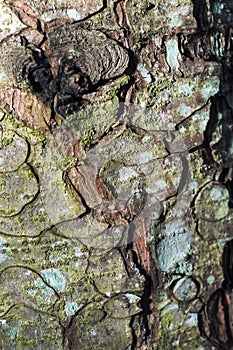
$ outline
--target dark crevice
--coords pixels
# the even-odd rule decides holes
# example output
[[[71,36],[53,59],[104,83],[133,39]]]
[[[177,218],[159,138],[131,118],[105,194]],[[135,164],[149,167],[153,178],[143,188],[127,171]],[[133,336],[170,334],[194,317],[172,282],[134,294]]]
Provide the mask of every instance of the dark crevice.
[[[121,88],[116,94],[117,98],[118,96],[119,102],[120,104],[125,102],[126,96],[129,90],[133,85],[134,87],[135,82],[135,78],[130,74],[130,76],[128,82],[123,86]],[[134,64],[133,61],[132,59],[131,66],[132,64],[132,68],[129,69],[134,69],[136,65],[134,60]],[[119,117],[121,112],[119,109]],[[131,100],[130,102],[132,102]],[[124,113],[123,114],[124,116]]]
[[[88,302],[80,308],[75,314],[71,316],[70,320],[67,326],[65,327],[61,325],[62,329],[63,340],[62,344],[64,349],[66,348],[65,346],[68,342],[69,349],[72,350],[73,348],[71,344],[73,337],[75,340],[76,336],[72,336],[72,333],[75,332],[75,328],[74,324],[76,323],[76,319],[79,314],[92,302]],[[72,329],[73,327],[74,329],[74,330]]]
[[[222,260],[222,266],[224,278],[223,282],[221,287],[215,290],[210,296],[206,304],[200,309],[198,317],[198,322],[200,333],[206,337],[210,342],[219,349],[228,350],[233,349],[233,342],[232,327],[231,316],[232,302],[231,298],[233,286],[233,240],[226,243],[223,251]]]
[[[136,315],[137,316],[132,316],[130,322],[129,326],[130,326],[132,334],[132,345],[130,349],[131,350],[135,350],[137,345],[137,337],[136,332],[134,328],[135,320],[137,323],[138,316]]]
[[[21,36],[21,45],[31,50],[31,56],[29,61],[24,63],[24,65],[22,68],[22,77],[27,80],[31,87],[31,91],[43,101],[47,105],[51,105],[52,100],[54,99],[55,93],[56,88],[54,78],[51,72],[51,68],[44,51],[36,47],[31,45],[25,37]]]
[[[130,270],[127,257],[127,247],[128,246],[124,245],[117,248],[116,249],[119,253],[120,254],[123,261],[124,267],[126,272],[129,278],[130,276]]]
[[[194,60],[196,57],[201,58],[205,61],[217,62],[221,65],[220,86],[218,93],[211,97],[211,103],[209,119],[204,135],[204,141],[202,145],[202,154],[204,163],[216,169],[217,177],[213,180],[217,180],[227,188],[229,193],[229,207],[233,208],[233,181],[232,177],[233,159],[232,151],[231,151],[233,135],[232,128],[233,130],[233,96],[232,81],[233,77],[232,56],[232,16],[229,15],[232,13],[232,8],[227,1],[222,2],[221,12],[217,11],[217,5],[221,6],[215,1],[210,1],[210,9],[213,20],[212,24],[209,22],[207,5],[205,0],[192,0],[193,4],[193,13],[197,23],[197,31],[185,37],[180,36],[180,49],[184,56],[190,57]]]
[[[142,307],[142,312],[140,313],[138,317],[139,321],[140,333],[141,342],[144,344],[148,344],[150,333],[150,328],[148,320],[148,316],[152,313],[151,306],[152,301],[151,297],[152,291],[152,287],[153,285],[151,276],[149,276],[147,272],[140,264],[136,252],[132,250],[132,245],[128,245],[128,249],[131,249],[133,261],[135,265],[138,269],[139,270],[141,275],[143,275],[145,279],[144,286],[143,294],[141,298],[140,305],[141,309]]]
[[[205,0],[192,0],[193,6],[193,15],[196,21],[197,25],[197,31],[200,32],[204,32],[209,29],[210,25],[208,18],[208,10],[207,5]]]
[[[204,105],[203,105],[196,109],[190,114],[186,117],[180,121],[175,125],[175,130],[177,130],[178,131],[180,126],[195,115],[197,112],[201,112],[204,108],[205,109],[208,104],[210,100],[210,98],[209,98]]]

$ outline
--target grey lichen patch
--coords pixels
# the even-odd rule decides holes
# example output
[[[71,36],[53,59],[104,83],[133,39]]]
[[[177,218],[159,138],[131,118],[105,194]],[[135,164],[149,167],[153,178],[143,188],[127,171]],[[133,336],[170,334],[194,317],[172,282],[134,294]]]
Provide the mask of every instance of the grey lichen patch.
[[[210,103],[208,103],[205,107],[192,114],[191,116],[179,124],[178,133],[180,138],[184,141],[188,148],[194,147],[202,144],[202,143],[204,139],[204,133],[206,129],[207,124],[209,120],[210,108]]]
[[[186,96],[190,96],[192,94],[193,90],[193,86],[189,83],[181,83],[183,84],[179,85],[178,91],[182,94]]]
[[[200,235],[203,238],[207,238],[211,240],[213,239],[215,240],[217,239],[222,240],[227,239],[232,236],[231,235],[231,231],[230,227],[231,227],[233,221],[233,217],[232,212],[229,211],[228,215],[222,219],[217,221],[213,220],[203,220],[201,219],[197,221],[197,231]]]
[[[52,1],[48,4],[45,0],[38,3],[34,1],[26,0],[26,2],[34,8],[38,13],[42,19],[49,22],[50,21],[57,18],[79,20],[81,20],[90,15],[94,13],[99,11],[103,6],[102,1],[98,0],[94,1],[94,2],[89,0],[84,3],[80,0],[76,1],[72,0],[56,0]]]
[[[167,196],[166,183],[170,181],[172,186],[177,185],[169,176],[164,179],[161,172],[159,175],[156,169],[170,169],[177,166],[175,159],[165,161],[157,159],[167,154],[167,153],[162,141],[162,135],[158,132],[155,136],[146,134],[143,129],[138,134],[129,129],[123,130],[118,134],[113,133],[107,136],[97,145],[89,150],[84,160],[77,167],[78,171],[77,176],[79,180],[77,186],[89,207],[94,208],[98,211],[102,210],[103,214],[110,215],[116,213],[118,209],[123,210],[128,206],[133,216],[137,209],[137,215],[143,208],[143,202],[147,192],[157,193],[160,201],[160,191],[163,198]],[[177,171],[177,179],[181,171]],[[120,224],[124,224],[123,220]]]
[[[126,318],[130,318],[132,316],[141,312],[142,310],[137,304],[139,303],[141,298],[134,294],[127,293],[125,294],[121,294],[108,300],[104,305],[104,309],[110,317],[118,319]]]
[[[5,217],[0,217],[0,228],[3,233],[7,235],[24,236],[22,235],[31,236],[36,236],[40,234],[40,232],[44,230],[50,226],[50,220],[44,207],[40,195],[38,195],[36,199],[31,203],[26,205],[26,206],[19,214],[15,216]]]
[[[179,70],[180,62],[179,64],[180,53],[177,40],[173,39],[170,39],[170,40],[166,42],[167,56],[166,55],[167,62],[172,72],[173,71],[177,71]]]
[[[134,277],[126,276],[124,264],[118,251],[114,250],[108,254],[99,258],[91,257],[89,261],[88,272],[93,279],[96,287],[99,292],[109,297],[121,292],[126,292],[130,290],[131,292],[140,293],[144,282],[144,278],[140,274],[139,270],[134,265],[131,270],[134,270]],[[111,278],[111,284],[108,283],[109,278]]]
[[[169,26],[172,28],[179,28],[184,26],[185,25],[188,18],[191,19],[190,6],[189,6],[185,3],[179,2],[176,7],[176,11],[174,12],[169,13],[170,19],[170,21]]]
[[[69,122],[65,124],[66,129],[67,128],[73,129],[77,131],[77,137],[81,139],[84,146],[88,147],[92,144],[96,143],[100,137],[108,131],[112,125],[116,124],[117,125],[119,121],[118,115],[119,105],[118,99],[113,98],[103,103],[98,102],[98,105],[94,104],[82,109],[78,112],[70,116]],[[99,122],[101,119],[101,123]]]
[[[0,174],[0,190],[1,194],[0,215],[2,217],[6,217],[11,216],[17,214],[29,203],[34,199],[39,189],[38,183],[36,178],[34,174],[28,165],[24,165],[14,172],[8,172],[4,175]]]
[[[69,325],[70,317],[81,309],[92,300],[98,299],[101,306],[107,299],[103,297],[102,293],[106,292],[106,296],[112,294],[119,293],[123,296],[118,299],[123,301],[119,304],[119,312],[113,315],[112,311],[106,306],[109,316],[121,318],[123,314],[120,311],[121,306],[123,311],[127,311],[124,317],[129,318],[140,311],[137,305],[140,300],[140,295],[144,281],[136,267],[132,272],[135,276],[131,278],[126,274],[124,264],[119,253],[113,252],[100,258],[93,256],[89,259],[89,252],[84,246],[77,242],[52,235],[52,231],[35,238],[26,238],[22,241],[21,239],[12,237],[3,241],[4,246],[9,246],[8,252],[9,258],[3,261],[5,270],[1,275],[2,282],[5,287],[2,295],[4,298],[4,303],[2,303],[2,315],[15,302],[29,306],[36,310],[50,313],[51,304],[54,304],[52,315],[57,315],[63,324]],[[111,280],[113,290],[105,290],[107,283],[106,277]],[[12,297],[9,292],[20,277],[20,282],[14,290],[14,296]],[[19,267],[11,267],[12,261],[12,257],[14,257],[14,264],[24,264],[25,268]],[[137,294],[127,293],[124,297],[122,293],[129,290],[136,291]],[[30,264],[30,270],[25,267]],[[109,300],[109,305],[115,304]],[[94,269],[93,262],[97,264]],[[97,294],[98,287],[100,289]],[[94,284],[94,289],[91,284]]]
[[[123,318],[116,321],[110,317],[104,317],[104,312],[99,307],[99,305],[92,303],[82,310],[73,321],[67,333],[67,343],[75,348],[82,350],[87,350],[94,347],[97,350],[102,350],[103,348],[107,350],[114,349],[128,349],[132,345],[133,341],[129,318]]]
[[[39,175],[41,183],[40,190],[41,188],[41,196],[44,208],[52,224],[57,224],[62,221],[75,219],[79,215],[85,211],[84,207],[79,196],[68,179],[64,177],[64,173],[70,168],[75,165],[76,161],[74,157],[68,155],[69,146],[72,146],[72,133],[71,138],[66,146],[65,140],[57,140],[53,137],[50,144],[49,142],[41,155],[40,153],[37,162],[37,171]],[[45,169],[45,163],[47,166]]]
[[[28,145],[26,141],[21,137],[14,132],[10,131],[6,131],[8,132],[3,133],[0,142],[1,143],[0,150],[0,172],[3,173],[13,171],[17,169],[18,167],[24,163],[28,154]]]
[[[4,302],[1,306],[1,315],[3,315],[13,306],[19,304],[27,305],[39,311],[48,312],[52,304],[54,304],[58,298],[58,295],[55,294],[53,289],[48,285],[41,279],[40,275],[33,271],[26,268],[18,267],[12,267],[7,269],[1,273],[2,295],[4,295]]]
[[[7,201],[4,211],[0,220],[0,230],[7,235],[13,235],[20,236],[24,235],[31,236],[36,236],[49,225],[49,220],[46,212],[43,206],[39,192],[40,185],[38,182],[36,168],[41,164],[42,160],[41,155],[45,140],[45,136],[39,131],[31,128],[27,126],[22,122],[17,121],[11,114],[6,114],[4,118],[1,122],[2,132],[1,158],[2,182],[2,192],[4,195],[1,202],[2,206]]]
[[[69,284],[73,281],[79,281],[83,276],[87,268],[89,253],[87,249],[78,242],[63,238],[55,235],[56,231],[55,230],[44,233],[37,237],[23,237],[25,238],[10,236],[1,237],[2,243],[1,245],[3,254],[1,264],[2,268],[10,267],[13,263],[18,264],[22,263],[26,265],[30,265],[30,267],[37,271],[43,271],[49,268],[55,269],[59,267],[60,271],[66,278],[66,284],[69,289]],[[49,259],[49,265],[47,260],[47,259]]]
[[[167,329],[168,331],[166,337],[165,334],[160,336],[159,345],[162,347],[167,348],[169,343],[171,346],[175,346],[174,339],[177,343],[178,337],[178,336],[174,334],[178,331],[176,330],[181,328],[184,321],[184,314],[180,311],[179,310],[178,305],[174,303],[171,303],[164,307],[164,308],[161,313],[162,317],[161,321],[162,329]],[[173,338],[173,343],[172,341]]]
[[[198,287],[194,280],[192,278],[188,277],[184,277],[177,281],[173,289],[173,294],[176,299],[180,301],[189,301],[195,299],[198,293]]]
[[[62,222],[55,227],[58,233],[76,241],[76,240],[89,249],[93,249],[98,256],[98,251],[103,253],[111,250],[113,246],[117,245],[121,239],[123,230],[120,229],[118,233],[113,227],[113,231],[108,229],[108,224],[101,222],[98,220],[93,218],[93,216],[89,214],[85,218],[81,219],[74,219],[66,222]]]
[[[209,230],[211,235],[209,240],[198,237],[195,238],[195,243],[192,248],[193,263],[195,274],[202,283],[204,285],[209,287],[200,289],[199,295],[204,303],[206,303],[210,295],[218,288],[219,288],[224,278],[222,268],[222,255],[224,246],[221,241],[213,238],[212,231],[212,227],[207,226],[206,229]],[[210,275],[212,279],[212,283],[209,283]],[[200,256],[200,251],[202,253]]]
[[[150,89],[143,89],[147,93],[140,98],[143,100],[144,105],[142,105],[141,114],[137,114],[132,118],[134,123],[148,131],[156,129],[174,130],[175,127],[178,123],[181,129],[183,125],[182,121],[184,121],[184,129],[182,129],[178,137],[189,139],[193,140],[195,136],[202,133],[208,121],[209,117],[206,113],[209,113],[207,104],[210,97],[216,94],[219,88],[219,78],[213,71],[212,76],[205,72],[205,80],[197,76],[193,79],[188,78],[190,77],[179,78],[175,81],[169,76],[161,77],[156,74],[154,82],[150,84]],[[185,135],[181,132],[185,130]],[[151,108],[146,109],[147,106]]]
[[[152,78],[148,70],[141,64],[141,63],[137,65],[137,69],[140,73],[143,78],[147,83],[151,83],[152,82]]]
[[[77,309],[82,308],[91,300],[93,300],[96,294],[87,280],[80,281],[74,284],[74,279],[71,284],[66,286],[64,275],[59,269],[51,269],[51,268],[43,270],[41,274],[38,272],[23,268],[12,267],[4,271],[1,275],[1,282],[6,284],[2,291],[2,295],[4,298],[4,302],[1,307],[1,316],[5,317],[9,310],[18,305],[23,305],[31,308],[39,313],[46,313],[48,318],[56,315],[57,319],[65,325],[68,325],[71,317],[71,310],[68,311],[68,305],[71,305],[71,301],[75,299],[75,306],[77,303]],[[14,295],[10,292],[13,290],[15,283],[18,284],[14,290]],[[16,283],[16,280],[20,280],[20,284]],[[17,278],[18,274],[19,273],[21,275]]]
[[[67,316],[71,316],[75,315],[75,314],[79,309],[79,305],[75,302],[68,302],[68,300],[65,304],[65,312]]]
[[[67,346],[63,346],[63,339],[62,330],[59,324],[59,320],[52,316],[44,313],[36,311],[29,307],[19,305],[14,308],[6,315],[0,319],[0,331],[1,345],[4,349],[9,350],[14,348],[21,349],[30,350],[44,347],[49,350],[56,348],[58,350],[68,350]]]
[[[190,269],[190,265],[186,263],[186,259],[188,255],[191,250],[192,236],[191,238],[190,232],[185,232],[185,227],[180,227],[180,232],[173,236],[165,238],[160,242],[157,248],[158,259],[159,265],[162,271],[170,273],[172,272],[187,273]]]
[[[66,284],[66,279],[59,269],[52,268],[48,268],[41,271],[41,272],[46,282],[57,291],[60,292],[65,290]],[[38,283],[39,285],[39,282]],[[50,295],[50,292],[49,293]]]
[[[199,193],[196,199],[195,211],[195,215],[198,219],[210,221],[218,221],[226,217],[228,213],[229,209],[228,205],[229,199],[229,193],[227,189],[218,182],[211,182],[206,184],[202,190]]]
[[[56,310],[54,307],[53,314],[57,315],[66,325],[69,321],[70,313],[64,305],[71,303],[73,299],[80,308],[95,297],[96,293],[90,284],[88,276],[84,278],[88,263],[88,259],[89,253],[82,245],[47,233],[35,238],[27,238],[21,239],[13,237],[6,239],[6,244],[9,248],[5,260],[1,263],[2,268],[8,268],[9,273],[3,276],[4,282],[10,278],[12,287],[17,283],[17,292],[22,303],[29,305],[33,304],[33,308],[39,311],[43,310],[47,307],[49,308],[53,302],[56,302]],[[31,270],[19,268],[10,268],[13,262],[18,265],[30,266]],[[9,288],[9,282],[6,286],[6,293],[3,293],[6,302],[9,298],[7,291]],[[18,272],[20,275],[20,284],[18,284],[19,279]],[[9,302],[14,302],[11,298]],[[59,303],[57,302],[58,298],[59,293]]]
[[[155,33],[161,31],[166,27],[166,30],[173,29],[178,29],[195,26],[194,18],[193,18],[190,4],[185,1],[174,1],[169,3],[165,0],[160,2],[156,1],[151,1],[150,6],[142,1],[138,1],[134,0],[126,4],[126,11],[129,22],[134,32],[143,34],[150,32]]]
[[[5,262],[9,257],[8,258],[8,253],[9,253],[11,249],[8,245],[6,239],[2,237],[0,237],[0,252],[1,250],[0,257],[0,264],[2,267],[4,261]]]
[[[204,184],[208,179],[212,180],[214,170],[204,165],[200,153],[204,131],[209,123],[210,100],[219,90],[217,72],[219,64],[203,62],[201,58],[189,60],[182,49],[182,40],[196,32],[195,4],[182,0],[141,2],[134,0],[126,2],[107,2],[105,10],[96,15],[82,28],[77,21],[88,13],[92,14],[102,6],[99,2],[87,3],[79,8],[72,1],[47,3],[26,0],[39,13],[39,17],[48,21],[54,17],[54,8],[59,21],[47,23],[46,35],[49,39],[48,60],[54,75],[58,65],[62,61],[63,79],[54,104],[55,112],[61,111],[63,124],[48,132],[51,114],[47,115],[38,100],[28,89],[28,79],[23,79],[22,65],[29,69],[38,52],[47,55],[45,42],[40,46],[42,33],[29,29],[13,36],[3,45],[3,57],[8,48],[9,55],[4,61],[9,70],[13,67],[11,86],[3,89],[0,97],[17,118],[44,131],[38,133],[6,115],[1,121],[2,127],[12,131],[1,143],[13,157],[20,154],[14,163],[16,176],[25,159],[37,179],[40,192],[35,199],[23,207],[19,214],[0,218],[0,262],[3,282],[1,335],[4,348],[35,349],[128,349],[134,347],[139,330],[133,329],[132,322],[136,325],[145,299],[139,299],[149,291],[138,265],[147,253],[145,243],[152,246],[154,242],[140,225],[140,219],[146,228],[155,226],[156,251],[163,281],[155,291],[160,302],[155,305],[161,325],[160,331],[151,329],[160,336],[158,347],[162,349],[208,349],[200,338],[196,313],[201,301],[206,302],[213,291],[223,279],[221,268],[223,241],[231,236],[232,212],[228,207],[229,195],[224,186],[219,184],[208,190]],[[79,94],[75,95],[73,109],[66,105],[66,97],[60,91],[77,92],[73,90],[79,76],[66,74],[71,67],[65,62],[71,58],[78,65],[81,61],[96,89],[85,90],[82,98],[90,103],[89,107],[79,108]],[[114,248],[129,242],[135,229],[139,231],[142,248],[132,257]],[[210,146],[213,150],[222,138],[223,114],[219,113]],[[125,46],[131,50],[132,70],[138,67],[130,80],[125,71],[129,57]],[[142,103],[138,110],[118,103],[123,99]],[[18,141],[14,152],[15,139],[28,142],[29,155]],[[232,146],[229,141],[227,157],[230,163]],[[139,327],[143,334],[148,325],[141,323]],[[14,78],[21,78],[16,89],[13,85]],[[32,17],[30,23],[45,25]],[[231,93],[225,98],[231,107]],[[17,65],[12,65],[15,61],[14,52],[18,54]],[[39,96],[46,100],[47,94],[42,92]],[[28,39],[22,46],[22,35]],[[101,73],[108,83],[100,81]],[[194,226],[190,214],[190,206],[193,214]],[[56,140],[46,144],[46,139]],[[165,221],[156,227],[160,219]],[[199,147],[194,153],[192,147]]]
[[[220,84],[220,81],[218,77],[217,76],[213,76],[204,84],[201,90],[201,92],[204,98],[208,100],[211,96],[213,96],[218,93]]]
[[[182,312],[177,303],[171,302],[162,309],[161,316],[162,314],[161,323],[161,333],[159,339],[159,348],[164,349],[190,349],[190,350],[194,347],[201,350],[202,349],[202,344],[206,344],[200,337],[198,325],[198,317],[197,313],[193,312]]]
[[[41,180],[41,194],[45,210],[46,210],[47,214],[50,219],[52,224],[57,224],[62,221],[71,220],[75,218],[83,212],[84,212],[84,208],[81,202],[80,198],[77,193],[73,188],[71,184],[67,183],[63,178],[63,173],[61,169],[52,170],[52,166],[46,174],[39,172]],[[53,209],[56,208],[56,210]]]

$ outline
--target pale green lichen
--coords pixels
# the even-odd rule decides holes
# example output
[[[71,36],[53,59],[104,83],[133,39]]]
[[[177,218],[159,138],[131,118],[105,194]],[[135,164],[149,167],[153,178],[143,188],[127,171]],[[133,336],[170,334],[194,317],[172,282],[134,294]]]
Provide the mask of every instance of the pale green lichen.
[[[198,314],[196,313],[190,313],[188,314],[189,318],[185,321],[185,325],[187,325],[189,327],[197,326],[198,324]]]
[[[184,221],[173,218],[172,220],[170,219],[165,226],[161,231],[160,235],[163,237],[158,244],[156,248],[158,259],[158,263],[162,271],[169,273],[175,272],[178,273],[185,273],[189,274],[192,268],[190,264],[186,259],[191,250],[191,246],[193,239],[192,232],[191,230]]]
[[[211,275],[209,276],[208,276],[206,280],[209,285],[212,285],[214,283],[215,279],[216,278],[212,275]]]
[[[181,84],[178,89],[179,89],[179,91],[180,93],[186,95],[184,96],[189,96],[191,95],[193,91],[193,87],[187,83],[188,84]]]
[[[127,167],[124,167],[119,169],[119,179],[120,183],[122,181],[130,181],[130,179],[134,179],[134,178],[138,177],[138,173],[136,172],[131,168]]]
[[[177,300],[182,301],[189,301],[195,299],[196,296],[198,291],[197,286],[195,282],[192,278],[188,277],[184,277],[175,282],[177,283],[175,285],[173,288],[173,294]]]
[[[189,6],[185,5],[176,7],[176,11],[171,13],[170,16],[170,21],[169,25],[171,28],[175,28],[179,27],[184,24],[184,18],[189,14],[190,10]]]
[[[215,76],[209,78],[206,84],[203,86],[201,91],[203,96],[206,100],[210,98],[212,96],[216,94],[219,90],[220,82],[219,77]]]
[[[53,268],[50,268],[42,271],[43,276],[48,284],[58,291],[64,291],[66,283],[66,280],[62,273],[57,269]]]
[[[177,40],[173,39],[171,39],[166,42],[167,57],[166,55],[166,58],[167,62],[173,72],[173,70],[178,70],[180,66],[179,60],[180,56],[180,52],[178,47],[178,43]]]
[[[70,19],[73,19],[77,21],[81,19],[80,13],[75,9],[70,9],[72,8],[68,9],[67,10],[67,14]]]
[[[75,302],[66,302],[65,307],[65,309],[64,309],[67,316],[71,316],[75,314],[78,311],[79,307],[77,303]]]
[[[24,206],[31,202],[31,201],[35,196],[38,191],[38,184],[35,176],[30,167],[26,165],[23,165],[14,172],[8,172],[5,174],[0,174],[0,187],[1,195],[2,199],[0,205],[0,215],[3,217],[8,217],[17,214],[21,211]]]
[[[228,204],[229,198],[229,194],[228,190],[219,184],[214,182],[210,182],[210,183],[206,185],[203,189],[198,195],[196,200],[195,213],[197,217],[206,220],[212,220],[216,221],[221,220],[227,216],[229,209]]]
[[[0,237],[0,264],[7,259],[7,254],[6,254],[8,250],[8,248],[6,246],[6,240],[2,237]]]
[[[186,117],[190,115],[192,111],[192,108],[190,106],[183,104],[182,103],[179,107],[180,112],[183,117]]]
[[[176,236],[170,238],[166,238],[162,240],[159,244],[157,249],[158,257],[158,262],[160,267],[162,271],[167,272],[177,272],[184,273],[189,271],[189,266],[184,263],[186,258],[190,251],[191,247],[192,238],[191,238],[189,233],[185,234],[180,234]]]
[[[152,78],[150,73],[140,62],[137,66],[137,69],[141,74],[143,78],[147,83],[151,83],[152,82]]]

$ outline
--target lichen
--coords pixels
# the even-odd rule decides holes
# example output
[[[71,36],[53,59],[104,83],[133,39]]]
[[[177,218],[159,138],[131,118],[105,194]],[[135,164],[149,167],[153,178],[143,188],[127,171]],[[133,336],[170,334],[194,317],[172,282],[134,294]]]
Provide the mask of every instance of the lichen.
[[[167,62],[173,72],[173,70],[178,70],[180,65],[179,61],[180,53],[177,42],[175,39],[171,39],[166,42],[167,56]]]
[[[88,2],[80,7],[78,3],[53,1],[49,3],[26,0],[50,29],[46,34],[50,39],[49,45],[63,39],[71,40],[72,45],[55,47],[49,54],[57,59],[62,51],[77,62],[81,62],[85,54],[74,38],[74,31],[80,26],[75,21],[89,16],[84,23],[85,38],[92,45],[91,31],[109,47],[118,48],[119,41],[130,76],[117,69],[120,76],[110,75],[99,84],[95,69],[91,76],[99,85],[83,94],[83,108],[77,103],[73,110],[67,108],[60,90],[53,105],[55,114],[29,91],[28,80],[21,79],[16,87],[10,80],[1,91],[1,135],[0,164],[2,199],[3,206],[0,219],[1,307],[0,337],[4,348],[31,349],[40,348],[64,350],[70,349],[127,349],[140,346],[133,343],[145,335],[143,328],[150,330],[150,316],[144,325],[146,311],[152,306],[149,302],[153,299],[156,317],[160,320],[160,330],[152,326],[147,342],[155,332],[159,349],[207,349],[207,344],[200,336],[197,319],[199,310],[224,278],[221,267],[224,242],[230,238],[233,215],[229,205],[230,196],[226,186],[216,181],[216,164],[205,164],[206,136],[213,121],[213,104],[221,86],[219,77],[220,63],[201,58],[202,53],[198,51],[198,57],[185,57],[189,47],[182,44],[204,32],[195,29],[199,25],[196,13],[197,5],[178,0],[146,3],[134,0],[125,3],[105,4],[104,11],[97,12],[104,5],[100,2]],[[220,150],[225,112],[220,110],[215,116],[217,125],[213,130],[208,145],[215,159],[223,166],[230,164],[233,148],[229,140],[226,159],[224,149]],[[160,279],[154,295],[149,295],[150,264],[144,257],[149,251],[154,253],[156,276]],[[6,51],[12,53],[11,48],[21,44],[20,36],[27,35],[27,43],[42,34],[28,29],[11,37]],[[226,9],[213,2],[207,11],[213,12],[215,22]],[[37,53],[38,45],[34,43],[15,51],[31,56]],[[15,31],[15,25],[8,16],[2,37],[9,29]],[[23,168],[26,180],[14,185]],[[6,84],[6,75],[0,70],[1,83]],[[221,57],[224,53],[221,44],[215,54]],[[210,39],[210,45],[215,45],[217,38],[215,33]],[[225,100],[231,106],[232,95],[228,93]],[[5,60],[5,65],[11,67],[12,57]],[[36,183],[31,192],[27,190],[30,182]],[[127,252],[118,246],[128,244]],[[63,107],[62,117],[58,116],[59,107]],[[110,66],[114,62],[114,55],[110,55]],[[59,31],[60,22],[66,30]],[[128,101],[134,101],[139,105],[133,106]],[[60,20],[50,22],[56,16]],[[47,54],[45,44],[42,53]]]

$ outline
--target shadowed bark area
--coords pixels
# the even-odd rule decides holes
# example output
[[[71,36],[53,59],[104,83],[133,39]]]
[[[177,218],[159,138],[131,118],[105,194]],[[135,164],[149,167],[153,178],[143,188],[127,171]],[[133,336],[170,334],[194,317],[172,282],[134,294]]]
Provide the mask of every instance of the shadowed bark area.
[[[52,2],[28,0],[6,0],[1,2],[0,69],[0,349],[5,350],[19,349],[102,350],[233,349],[232,320],[232,257],[233,183],[232,177],[233,139],[232,40],[233,8],[231,1],[205,0],[199,1],[167,0],[146,2],[133,0],[88,1],[56,0]]]

